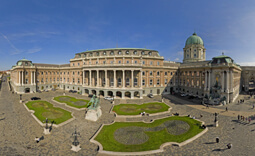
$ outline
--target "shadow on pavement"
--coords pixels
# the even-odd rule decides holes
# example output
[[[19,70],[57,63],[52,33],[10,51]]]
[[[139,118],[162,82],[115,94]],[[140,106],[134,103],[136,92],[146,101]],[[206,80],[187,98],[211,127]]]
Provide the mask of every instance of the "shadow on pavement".
[[[206,142],[208,143],[203,143],[206,144],[215,144],[217,142]]]
[[[215,149],[211,151],[224,151],[228,148],[223,148],[225,149]]]

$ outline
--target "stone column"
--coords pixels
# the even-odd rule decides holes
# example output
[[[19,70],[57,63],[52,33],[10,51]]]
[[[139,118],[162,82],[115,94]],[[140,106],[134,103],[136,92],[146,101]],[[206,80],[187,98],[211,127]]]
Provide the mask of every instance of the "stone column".
[[[142,70],[140,70],[140,88],[142,88],[142,79],[143,81],[142,74]]]
[[[19,85],[21,85],[20,80],[21,79],[20,74],[20,70],[19,73]]]
[[[227,85],[226,83],[227,94],[229,91],[229,71],[227,71],[226,75],[227,73],[227,79],[226,81]]]
[[[230,90],[232,93],[233,89],[233,73],[234,72],[230,71]]]
[[[89,70],[89,85],[91,88],[92,84],[91,86],[92,82],[92,77],[91,79],[92,75],[91,77],[92,73],[92,72],[93,71]]]
[[[212,72],[209,71],[208,84],[208,90],[210,90],[210,84],[211,78],[211,74],[210,73]]]
[[[36,75],[36,71],[34,71],[34,86],[36,84],[36,80],[35,75]]]
[[[125,70],[122,70],[123,74],[123,84],[122,88],[125,88]]]
[[[32,76],[33,72],[31,70],[31,82],[30,82],[32,86]]]
[[[204,90],[207,90],[207,70],[205,73],[205,83]]]
[[[82,85],[84,85],[84,77],[85,73],[84,75],[84,69],[82,72]]]
[[[107,70],[105,70],[105,87],[108,87],[107,78]]]
[[[114,70],[114,77],[113,78],[114,88],[116,88],[116,70]]]
[[[99,70],[97,70],[97,85],[95,86],[99,87]]]
[[[130,80],[131,84],[131,88],[133,88],[134,84],[133,85],[134,81],[133,76],[134,70],[131,70],[131,82]]]
[[[222,85],[221,92],[224,92],[224,70],[222,73],[222,84],[221,87]]]
[[[24,84],[23,81],[24,83],[23,79],[24,75],[23,74],[24,74],[23,70],[21,75],[22,75],[22,85]]]

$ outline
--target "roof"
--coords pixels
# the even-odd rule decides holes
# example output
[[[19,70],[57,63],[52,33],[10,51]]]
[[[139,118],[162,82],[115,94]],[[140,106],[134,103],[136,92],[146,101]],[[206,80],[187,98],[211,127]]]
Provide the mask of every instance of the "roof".
[[[218,56],[216,57],[212,57],[215,58],[230,58],[230,57],[223,54],[223,55]]]
[[[153,51],[157,51],[155,50],[143,48],[109,48],[107,49],[102,49],[92,50],[88,50],[83,52],[79,52],[82,53],[93,52],[98,51],[102,51],[117,50],[140,50]],[[77,54],[79,54],[78,52]]]
[[[201,37],[197,36],[198,35],[194,32],[192,35],[192,36],[189,37],[186,41],[185,46],[192,44],[199,44],[204,45],[203,40],[202,41]]]

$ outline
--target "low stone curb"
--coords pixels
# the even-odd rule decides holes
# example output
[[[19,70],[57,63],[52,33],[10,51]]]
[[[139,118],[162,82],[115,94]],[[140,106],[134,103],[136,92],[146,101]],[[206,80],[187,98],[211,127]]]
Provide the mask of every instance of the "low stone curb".
[[[52,99],[52,101],[62,105],[64,105],[69,108],[74,109],[79,111],[84,110],[86,110],[86,108],[77,108],[70,106],[65,103],[57,102],[59,101],[54,100],[54,96]]]
[[[142,155],[153,154],[157,153],[164,152],[164,148],[165,146],[174,145],[180,147],[185,145],[193,141],[198,138],[204,134],[208,131],[208,130],[207,126],[203,131],[189,139],[185,141],[180,143],[174,142],[167,142],[161,145],[160,148],[160,149],[148,151],[136,152],[119,152],[107,151],[103,150],[103,147],[100,142],[99,142],[93,139],[99,134],[99,133],[104,126],[105,125],[111,125],[115,123],[115,120],[113,123],[107,124],[102,124],[95,134],[94,135],[90,140],[90,142],[97,144],[99,146],[99,150],[98,152],[102,154],[111,155]],[[193,119],[199,121],[202,123],[203,126],[204,122],[202,121],[197,119]],[[163,117],[161,118],[165,118],[167,117]],[[154,121],[153,119],[152,123]],[[144,123],[146,123],[145,121]]]
[[[41,122],[34,114],[36,112],[34,110],[30,110],[26,105],[26,103],[29,101],[24,101],[23,104],[25,108],[26,108],[28,112],[31,112],[32,117],[42,126],[46,126],[46,124]],[[72,117],[73,118],[66,120],[68,121],[62,122],[63,123],[56,125],[57,124],[53,124],[53,127],[57,128],[62,126],[74,120],[75,120],[75,116],[72,114],[74,114],[73,111],[71,115]],[[65,109],[64,109],[64,110],[69,111]],[[60,108],[62,109],[64,108]]]

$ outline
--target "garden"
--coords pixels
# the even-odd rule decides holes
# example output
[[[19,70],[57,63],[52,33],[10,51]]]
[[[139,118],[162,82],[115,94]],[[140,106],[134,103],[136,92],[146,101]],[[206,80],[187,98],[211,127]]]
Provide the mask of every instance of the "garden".
[[[69,112],[63,109],[55,107],[50,103],[46,101],[30,101],[26,103],[26,105],[30,110],[34,110],[35,111],[34,114],[41,122],[44,122],[48,117],[48,120],[53,121],[54,121],[54,124],[59,124],[63,122],[67,121],[67,120],[72,118],[71,112]]]
[[[148,113],[150,114],[162,112],[168,111],[168,110],[170,107],[164,103],[158,102],[153,102],[151,103],[145,103],[140,105],[136,104],[123,104],[115,105],[113,109],[114,112],[119,115],[138,115],[142,112]]]
[[[57,96],[59,97],[54,97],[54,100],[60,102],[60,103],[64,103],[72,107],[79,108],[84,108],[88,106],[89,100],[79,99],[73,98],[75,97],[65,96]]]
[[[116,122],[111,125],[104,125],[101,130],[95,138],[95,140],[99,142],[103,147],[104,151],[127,152],[134,152],[155,150],[159,149],[161,145],[167,142],[173,142],[180,143],[195,136],[204,130],[201,126],[201,122],[187,117],[175,116],[157,120],[151,123],[135,122]]]

